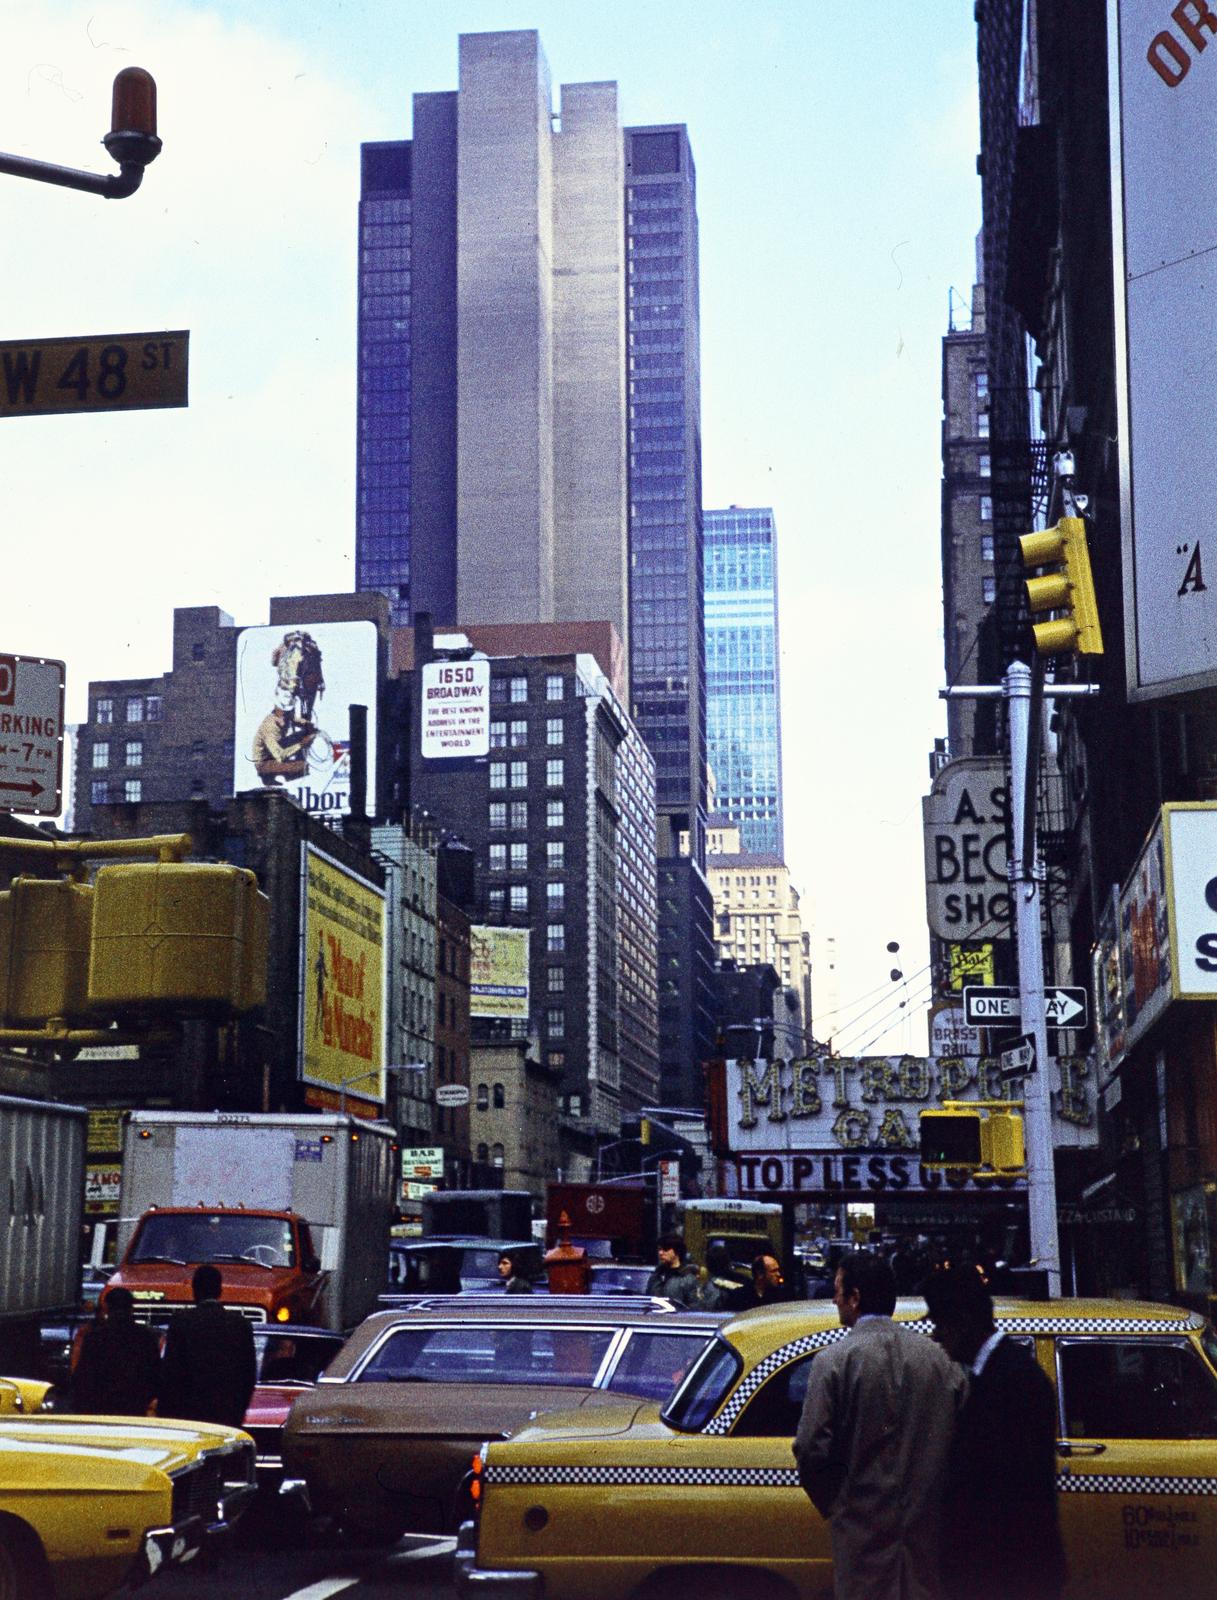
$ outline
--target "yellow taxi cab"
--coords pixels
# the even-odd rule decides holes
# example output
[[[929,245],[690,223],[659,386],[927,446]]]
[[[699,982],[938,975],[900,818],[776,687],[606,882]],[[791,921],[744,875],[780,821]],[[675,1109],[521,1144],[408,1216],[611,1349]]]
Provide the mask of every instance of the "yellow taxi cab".
[[[0,1595],[6,1600],[93,1600],[127,1583],[137,1583],[168,1565],[188,1560],[211,1541],[223,1537],[256,1491],[253,1441],[243,1432],[225,1427],[148,1418],[27,1416],[15,1411],[0,1416]]]
[[[845,1335],[833,1307],[806,1301],[743,1314],[725,1323],[667,1402],[546,1415],[479,1452],[473,1467],[474,1518],[462,1524],[456,1554],[457,1593],[494,1600],[787,1600],[832,1600],[830,1531],[800,1487],[791,1449],[815,1352]],[[997,1301],[998,1328],[1030,1348],[1056,1388],[1058,1411],[1058,1505],[1070,1571],[1066,1600],[1211,1600],[1217,1592],[1217,1368],[1202,1318],[1180,1308],[1143,1302],[1064,1300],[1043,1302]],[[895,1317],[927,1336],[933,1331],[921,1301],[901,1300]]]
[[[25,1378],[0,1377],[0,1417],[16,1413],[29,1415],[39,1413],[51,1386],[48,1382]]]

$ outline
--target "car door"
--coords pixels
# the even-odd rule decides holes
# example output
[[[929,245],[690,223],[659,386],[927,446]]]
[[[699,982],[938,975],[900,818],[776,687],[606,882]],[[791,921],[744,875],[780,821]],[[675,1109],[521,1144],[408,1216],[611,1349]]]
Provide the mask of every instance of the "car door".
[[[1058,1447],[1058,1505],[1070,1571],[1069,1596],[1119,1595],[1120,1600],[1209,1600],[1217,1590],[1217,1380],[1189,1339],[1157,1335],[1141,1337],[1058,1337],[1055,1358],[1060,1428]]]
[[[782,1575],[800,1595],[832,1597],[831,1553],[828,1524],[813,1507],[799,1483],[793,1445],[814,1353],[798,1357],[782,1365],[751,1395],[727,1434],[675,1434],[671,1448],[676,1462],[700,1469],[717,1492],[698,1496],[701,1512],[692,1533],[692,1550],[710,1560],[746,1561]]]

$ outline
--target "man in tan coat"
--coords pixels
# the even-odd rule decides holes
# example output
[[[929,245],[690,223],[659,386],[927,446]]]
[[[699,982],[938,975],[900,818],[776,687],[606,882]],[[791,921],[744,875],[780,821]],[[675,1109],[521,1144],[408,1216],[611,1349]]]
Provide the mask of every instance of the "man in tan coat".
[[[836,1600],[940,1600],[938,1560],[942,1495],[956,1418],[966,1392],[966,1377],[930,1338],[894,1323],[895,1281],[889,1264],[862,1251],[845,1256],[837,1270],[834,1299],[848,1335],[813,1357],[805,1402],[794,1446],[801,1483],[818,1511],[830,1520]]]

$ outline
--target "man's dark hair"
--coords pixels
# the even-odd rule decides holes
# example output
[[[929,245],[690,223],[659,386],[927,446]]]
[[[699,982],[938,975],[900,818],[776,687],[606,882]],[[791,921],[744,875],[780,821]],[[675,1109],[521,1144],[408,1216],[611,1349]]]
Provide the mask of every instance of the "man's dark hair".
[[[884,1259],[864,1251],[850,1251],[843,1256],[837,1266],[842,1278],[842,1293],[848,1297],[855,1289],[859,1291],[859,1315],[878,1315],[889,1316],[894,1312],[897,1296],[895,1277],[890,1264]]]
[[[719,1275],[730,1276],[732,1272],[732,1260],[728,1247],[722,1241],[716,1241],[707,1247],[706,1258],[707,1271],[712,1275]]]
[[[930,1317],[935,1323],[945,1319],[966,1324],[977,1329],[993,1327],[993,1304],[990,1292],[979,1271],[973,1266],[954,1265],[938,1269],[930,1274],[919,1287],[926,1301]]]
[[[504,1260],[509,1263],[512,1275],[516,1275],[517,1271],[517,1265],[514,1253],[504,1250],[499,1253],[498,1261],[500,1265]]]
[[[222,1276],[218,1267],[212,1263],[204,1263],[197,1267],[192,1277],[192,1291],[195,1302],[200,1303],[205,1300],[219,1300],[221,1296]]]
[[[126,1317],[134,1315],[135,1298],[131,1290],[123,1286],[119,1285],[110,1290],[106,1297],[105,1304],[108,1317]]]
[[[657,1243],[657,1250],[671,1250],[675,1252],[683,1264],[686,1258],[686,1251],[683,1238],[679,1233],[669,1232],[660,1236]]]

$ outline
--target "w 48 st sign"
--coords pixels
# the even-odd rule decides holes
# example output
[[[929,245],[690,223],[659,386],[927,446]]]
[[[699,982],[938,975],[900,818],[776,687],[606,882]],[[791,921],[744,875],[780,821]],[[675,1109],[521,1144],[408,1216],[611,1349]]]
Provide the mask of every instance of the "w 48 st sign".
[[[1020,994],[1015,987],[990,985],[964,987],[965,1024],[972,1026],[1008,1026],[1021,1021]],[[1045,1011],[1047,1024],[1051,1027],[1083,1028],[1088,1021],[1087,992],[1084,988],[1066,987],[1045,988]]]

